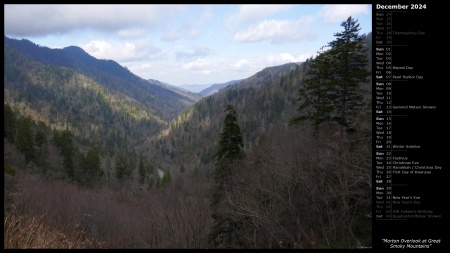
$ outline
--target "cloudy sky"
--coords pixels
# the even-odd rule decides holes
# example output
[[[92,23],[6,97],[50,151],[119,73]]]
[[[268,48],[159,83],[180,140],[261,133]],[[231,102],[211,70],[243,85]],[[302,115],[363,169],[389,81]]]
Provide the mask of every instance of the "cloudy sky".
[[[78,5],[4,5],[4,30],[7,37],[19,39],[25,38],[39,45],[54,48],[62,48],[74,45],[82,48],[91,55],[99,59],[111,59],[126,67],[135,74],[145,79],[154,79],[174,85],[223,83],[228,81],[247,78],[266,67],[292,62],[301,62],[314,55],[323,46],[334,39],[333,33],[342,31],[341,23],[351,16],[360,22],[361,34],[370,33],[372,28],[371,5],[277,5],[242,5],[226,4],[202,5],[198,4],[184,5]]]

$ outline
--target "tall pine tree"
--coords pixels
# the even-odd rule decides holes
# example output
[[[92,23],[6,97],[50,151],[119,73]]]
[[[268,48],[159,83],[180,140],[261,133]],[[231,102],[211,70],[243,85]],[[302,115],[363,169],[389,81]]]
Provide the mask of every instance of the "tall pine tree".
[[[140,155],[139,162],[139,182],[142,184],[146,183],[145,182],[145,180],[148,174],[146,169],[145,168],[143,159],[142,155]]]
[[[324,47],[321,47],[321,51],[319,51],[317,57],[309,62],[309,66],[303,81],[303,86],[299,89],[298,94],[299,95],[297,99],[300,103],[297,109],[302,113],[300,116],[291,118],[291,124],[302,124],[306,121],[310,121],[317,131],[318,126],[323,122],[331,121],[331,115],[333,111],[334,104],[333,102],[336,97],[336,91],[333,80],[334,79],[331,54],[327,51],[324,52]]]
[[[338,95],[333,119],[347,130],[353,130],[352,124],[356,119],[364,104],[363,92],[361,88],[363,83],[368,82],[371,74],[370,70],[368,69],[367,48],[365,41],[365,36],[358,34],[361,29],[358,20],[353,19],[350,15],[347,20],[340,24],[345,29],[341,32],[333,34],[337,38],[328,44],[331,48],[330,52],[334,61],[333,65],[335,80],[335,85]]]
[[[59,132],[55,130],[54,133],[54,139],[57,146],[60,152],[60,154],[63,158],[63,165],[64,167],[67,171],[69,177],[73,182],[75,174],[74,155],[76,150],[73,141],[73,136],[72,132],[68,129],[64,129],[60,134]]]
[[[34,133],[35,123],[33,119],[29,115],[26,117],[20,117],[17,121],[17,132],[16,145],[18,149],[25,157],[26,162],[32,162],[36,163],[36,151],[34,139]]]
[[[82,161],[82,168],[85,186],[90,187],[88,188],[93,188],[95,184],[101,181],[104,175],[104,174],[101,168],[101,161],[99,152],[99,148],[97,146],[93,146],[87,153],[83,160]]]
[[[4,138],[6,138],[10,143],[14,143],[15,142],[16,128],[16,123],[17,121],[16,116],[12,109],[8,103],[7,103],[5,104],[4,105]]]
[[[335,122],[348,131],[355,130],[352,125],[359,115],[364,105],[364,100],[362,84],[369,81],[370,71],[368,67],[367,50],[363,35],[359,35],[360,28],[358,22],[350,16],[347,20],[340,24],[345,30],[333,35],[337,38],[327,45],[331,48],[326,51],[321,50],[318,54],[316,58],[311,61],[302,83],[304,84],[299,90],[298,96],[300,116],[291,118],[291,124],[296,124],[308,121],[317,129],[320,124],[326,122]]]
[[[220,245],[230,245],[233,231],[233,221],[218,209],[219,204],[223,201],[225,188],[231,176],[232,176],[231,165],[244,157],[243,151],[241,149],[243,146],[243,140],[240,128],[237,122],[237,114],[233,106],[229,104],[224,111],[226,114],[224,121],[224,126],[220,136],[219,144],[217,153],[215,155],[216,161],[215,165],[214,178],[215,185],[213,190],[212,209],[212,216],[214,220],[214,223],[209,235],[209,242],[211,246],[216,247]]]

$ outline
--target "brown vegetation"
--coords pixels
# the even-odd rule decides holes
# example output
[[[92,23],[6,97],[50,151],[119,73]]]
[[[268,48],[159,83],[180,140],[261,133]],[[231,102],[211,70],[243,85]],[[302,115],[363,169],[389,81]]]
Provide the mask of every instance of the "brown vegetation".
[[[19,170],[15,176],[5,174],[5,186],[10,187],[4,199],[5,208],[5,248],[200,248],[211,223],[209,208],[209,202],[205,197],[206,190],[187,179],[177,178],[170,187],[158,189],[152,192],[124,187],[116,191],[106,187],[94,191],[77,186],[61,180],[47,180],[36,174]]]
[[[92,249],[103,248],[103,243],[92,241],[84,235],[83,231],[79,229],[79,226],[74,226],[71,233],[67,234],[55,228],[48,226],[48,223],[45,218],[45,215],[38,217],[34,217],[26,214],[22,215],[17,210],[21,208],[17,204],[12,207],[12,210],[6,211],[4,219],[4,248],[7,249],[85,249],[89,248]]]
[[[236,248],[351,248],[359,246],[366,246],[371,244],[371,174],[371,148],[370,139],[355,143],[354,137],[336,134],[335,127],[323,127],[320,133],[320,138],[311,138],[309,133],[303,129],[288,128],[283,131],[272,131],[244,160],[232,167],[234,178],[227,186],[225,199],[219,208],[221,214],[234,222],[235,226],[233,231],[234,239],[232,244],[222,246]]]

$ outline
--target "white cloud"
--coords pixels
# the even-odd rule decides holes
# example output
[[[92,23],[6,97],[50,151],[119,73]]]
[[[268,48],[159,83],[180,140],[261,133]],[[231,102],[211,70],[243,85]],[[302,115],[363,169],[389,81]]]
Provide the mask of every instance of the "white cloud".
[[[187,70],[192,70],[207,71],[207,68],[211,66],[213,64],[209,61],[204,59],[198,59],[198,60],[187,63],[183,65],[182,64],[182,69]]]
[[[84,50],[93,56],[99,59],[111,59],[115,61],[122,62],[141,60],[152,60],[164,58],[166,57],[164,52],[157,48],[153,46],[150,41],[143,40],[137,41],[133,43],[129,42],[111,42],[99,40],[95,40],[81,46]]]
[[[64,34],[79,30],[91,29],[91,30],[107,32],[118,32],[133,26],[137,27],[141,29],[149,30],[160,27],[169,19],[185,8],[179,5],[134,5],[94,4],[82,5],[84,4],[67,5],[63,4],[57,5],[47,4],[25,5],[13,5],[4,5],[4,21],[6,34],[22,36],[39,36],[46,35],[50,33],[57,33]]]
[[[265,40],[270,40],[274,43],[279,43],[309,39],[314,39],[316,35],[309,27],[313,20],[311,16],[306,16],[302,18],[294,21],[286,20],[265,20],[256,25],[252,25],[245,30],[241,30],[234,35],[234,40],[242,42],[255,42]]]
[[[274,66],[292,62],[302,62],[307,61],[305,60],[309,58],[314,54],[301,54],[296,57],[288,53],[280,53],[282,54],[274,55],[266,55],[265,60],[266,66]]]
[[[240,69],[240,68],[249,64],[248,60],[244,59],[241,59],[236,62],[237,63],[232,64],[232,67],[236,69]]]
[[[173,29],[168,31],[163,35],[162,40],[165,41],[175,41],[181,39],[182,35],[182,31],[181,31],[177,29]]]
[[[177,60],[186,60],[201,57],[206,57],[206,56],[214,54],[215,52],[213,49],[207,46],[197,45],[192,45],[190,50],[186,51],[177,51],[175,54]]]
[[[291,62],[295,60],[295,57],[287,53],[282,53],[284,54],[274,55],[270,55],[266,56],[265,62],[270,66],[283,64],[286,63]]]
[[[304,61],[312,55],[306,52],[314,52],[328,40],[322,36],[332,37],[333,32],[326,22],[343,22],[350,14],[359,17],[370,25],[371,18],[370,5],[337,5],[315,6],[308,8],[302,5],[261,4],[243,5],[176,5],[146,4],[116,5],[112,4],[100,5],[47,5],[17,5],[5,4],[4,8],[5,36],[25,38],[44,46],[60,48],[71,45],[77,45],[98,59],[111,59],[128,68],[134,73],[144,78],[151,78],[174,84],[191,83],[212,83],[249,77],[265,67],[287,63]],[[313,10],[309,16],[304,16],[307,10]],[[246,44],[240,42],[262,42],[264,43]],[[279,44],[296,41],[290,44]],[[356,14],[369,14],[364,16]]]
[[[204,11],[202,13],[199,18],[198,17],[199,22],[205,22],[209,21],[213,17],[213,13],[212,8],[211,6],[206,6]]]
[[[369,10],[368,5],[346,4],[340,4],[336,5],[326,5],[321,8],[317,14],[317,16],[322,17],[327,25],[336,22],[342,22],[346,20],[349,16],[352,16],[360,14],[368,14]]]
[[[283,11],[290,9],[292,5],[264,4],[266,5],[260,4],[252,4],[248,5],[244,4],[239,6],[239,12],[228,17],[226,22],[228,26],[234,26],[242,23],[253,22],[257,22],[262,20],[269,16],[277,13]]]
[[[314,57],[317,55],[313,53],[306,53],[304,54],[297,55],[299,56],[296,58],[296,62],[304,62],[308,59],[312,57]]]
[[[142,77],[142,78],[146,78],[147,75],[142,75],[142,73],[151,73],[155,72],[155,68],[159,67],[158,66],[157,64],[151,63],[134,62],[130,62],[126,64],[126,66],[131,72],[136,74]]]
[[[188,27],[179,27],[181,28],[172,29],[164,33],[164,34],[161,39],[164,41],[175,41],[186,38],[189,39],[195,38],[195,37],[199,36],[200,33],[201,32],[195,29],[191,29]]]
[[[135,29],[132,28],[123,30],[117,32],[118,37],[121,38],[132,39],[141,38],[145,36],[146,35],[146,31],[142,29]]]
[[[211,61],[203,59],[199,59],[182,65],[182,69],[194,73],[208,75],[213,73],[217,77],[226,76],[230,76],[238,75],[242,75],[242,73],[248,73],[248,77],[261,69],[261,64],[259,61],[257,64],[246,59],[226,59]],[[228,81],[232,79],[226,80]]]
[[[136,61],[132,62],[128,62],[124,65],[133,73],[145,79],[155,79],[161,81],[167,82],[168,81],[173,81],[170,79],[178,76],[173,74],[173,66],[168,65],[164,63],[158,62],[149,62]]]

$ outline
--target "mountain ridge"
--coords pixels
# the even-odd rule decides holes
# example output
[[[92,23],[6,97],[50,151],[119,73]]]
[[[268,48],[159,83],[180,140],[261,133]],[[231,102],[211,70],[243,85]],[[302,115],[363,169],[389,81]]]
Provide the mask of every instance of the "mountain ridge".
[[[71,46],[60,49],[52,49],[34,44],[33,42],[24,39],[20,40],[15,39],[11,39],[5,36],[4,43],[18,49],[32,59],[36,61],[48,64],[71,68],[79,72],[92,78],[99,83],[110,89],[117,91],[136,100],[145,105],[156,115],[168,121],[177,116],[180,112],[197,101],[190,96],[185,95],[181,92],[176,92],[163,86],[153,84],[145,80],[134,74],[124,67],[112,60],[100,60],[93,57],[77,46]],[[158,112],[161,107],[166,111],[165,115]]]

